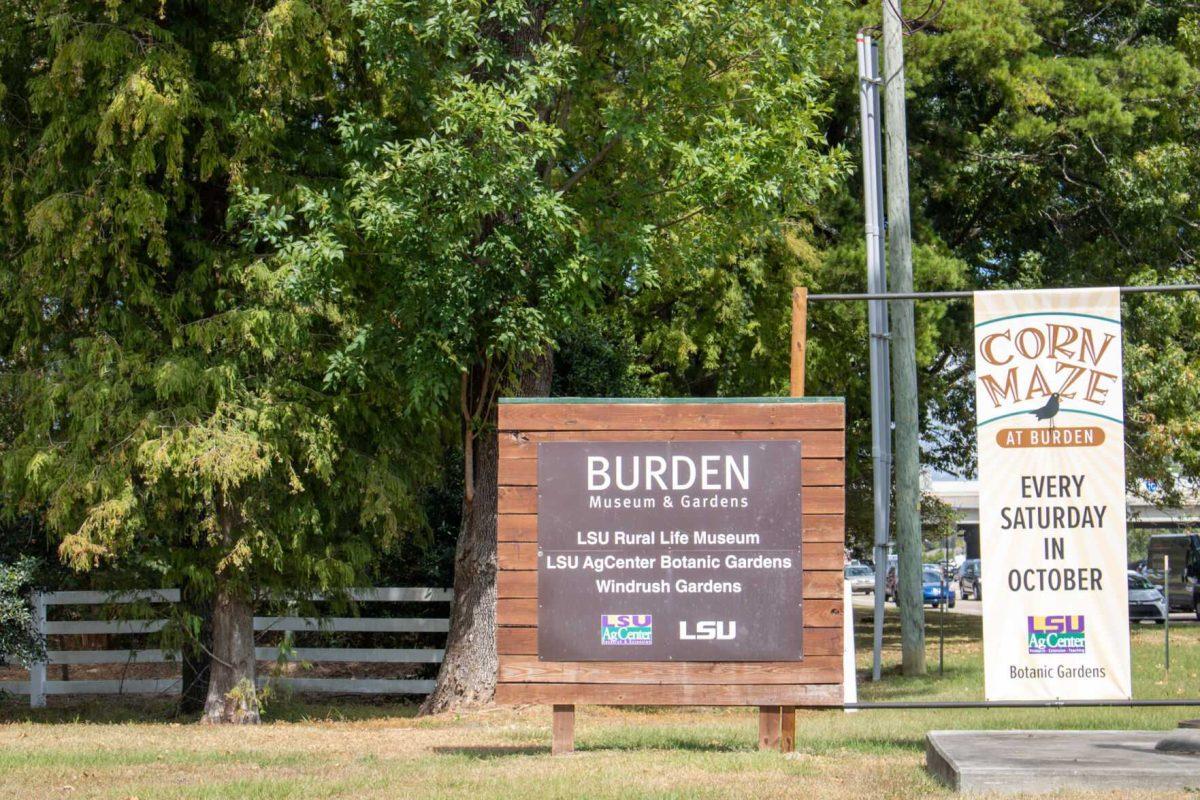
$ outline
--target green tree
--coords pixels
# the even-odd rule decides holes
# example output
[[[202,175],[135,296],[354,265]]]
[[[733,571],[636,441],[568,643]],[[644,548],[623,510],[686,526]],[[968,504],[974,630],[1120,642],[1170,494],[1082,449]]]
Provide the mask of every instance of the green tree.
[[[207,721],[255,721],[253,603],[318,590],[331,593],[356,581],[377,543],[396,537],[411,519],[416,501],[407,477],[424,469],[422,450],[410,446],[423,421],[396,414],[392,373],[367,359],[357,361],[352,375],[340,370],[338,356],[356,350],[364,336],[361,293],[313,298],[300,289],[296,272],[255,259],[248,243],[270,242],[290,220],[264,199],[267,191],[289,199],[297,179],[333,175],[331,119],[354,97],[352,76],[363,64],[353,21],[341,3],[95,3],[67,0],[30,0],[3,5],[0,46],[0,396],[19,422],[0,453],[6,512],[42,514],[62,559],[79,571],[108,569],[182,588],[191,609],[210,609],[212,669],[204,716]],[[183,632],[198,633],[202,613],[183,619]]]
[[[32,559],[22,559],[11,564],[0,562],[0,666],[8,659],[13,659],[25,665],[45,658],[45,642],[35,627],[29,605],[24,595],[33,579],[37,563]]]
[[[547,394],[551,387],[553,345],[570,346],[577,318],[613,309],[704,268],[717,269],[740,249],[775,239],[790,209],[811,205],[840,169],[822,143],[815,45],[824,4],[758,0],[595,2],[419,2],[353,5],[363,36],[373,100],[340,117],[339,153],[349,177],[339,186],[310,191],[304,205],[288,205],[290,240],[267,257],[324,297],[339,296],[359,282],[380,276],[374,320],[361,350],[346,353],[346,368],[383,353],[398,366],[399,402],[415,414],[457,414],[465,449],[463,523],[457,546],[451,630],[437,690],[425,704],[428,711],[491,699],[495,672],[496,469],[495,397],[502,394]]]

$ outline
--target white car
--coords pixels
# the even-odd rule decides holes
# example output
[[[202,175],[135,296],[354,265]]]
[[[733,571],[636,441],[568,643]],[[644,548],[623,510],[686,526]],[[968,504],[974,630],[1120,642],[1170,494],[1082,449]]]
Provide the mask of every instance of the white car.
[[[1143,620],[1151,620],[1158,624],[1165,624],[1167,612],[1165,598],[1159,588],[1137,572],[1130,571],[1127,573],[1128,587],[1129,614],[1131,622],[1137,622]]]
[[[844,572],[845,580],[850,583],[851,593],[858,593],[873,594],[875,585],[875,577],[872,569],[864,565],[852,565],[845,567]]]

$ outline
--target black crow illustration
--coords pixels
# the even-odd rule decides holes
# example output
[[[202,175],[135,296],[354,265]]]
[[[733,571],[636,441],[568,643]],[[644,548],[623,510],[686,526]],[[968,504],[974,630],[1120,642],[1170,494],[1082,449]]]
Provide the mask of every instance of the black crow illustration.
[[[1053,393],[1045,405],[1038,409],[1028,412],[1035,415],[1038,420],[1049,420],[1050,428],[1054,428],[1054,418],[1058,413],[1060,409],[1060,395],[1057,393]]]

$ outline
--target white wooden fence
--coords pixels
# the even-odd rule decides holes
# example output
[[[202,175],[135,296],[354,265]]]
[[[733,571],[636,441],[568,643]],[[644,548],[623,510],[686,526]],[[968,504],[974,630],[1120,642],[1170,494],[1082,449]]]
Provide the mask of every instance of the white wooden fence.
[[[47,665],[139,664],[172,662],[175,656],[160,649],[125,649],[121,650],[47,650],[47,661],[30,665],[28,681],[0,681],[0,690],[15,694],[29,694],[31,707],[44,707],[46,695],[113,694],[179,694],[180,678],[149,678],[93,680],[47,680]],[[139,602],[174,603],[181,599],[177,588],[113,593],[93,591],[65,591],[33,594],[32,602],[35,627],[42,635],[119,634],[145,635],[159,632],[166,625],[167,619],[125,620],[49,620],[48,609],[53,606],[106,606]],[[343,617],[308,618],[289,616],[254,617],[255,633],[275,631],[335,633],[342,632],[392,633],[399,632],[442,634],[448,632],[449,618]],[[382,663],[408,664],[441,662],[444,650],[431,648],[376,648],[298,647],[285,652],[286,659],[305,662]],[[275,678],[275,684],[301,692],[313,692],[369,694],[428,694],[436,681],[425,679],[360,678]],[[390,587],[351,590],[350,597],[360,603],[450,602],[452,594],[450,589]],[[273,662],[280,658],[279,647],[257,647],[256,658]]]

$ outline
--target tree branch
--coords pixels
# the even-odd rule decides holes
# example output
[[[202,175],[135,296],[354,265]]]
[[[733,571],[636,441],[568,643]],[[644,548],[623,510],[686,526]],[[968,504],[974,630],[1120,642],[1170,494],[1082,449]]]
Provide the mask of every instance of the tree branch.
[[[569,176],[558,190],[559,194],[565,194],[602,161],[611,151],[622,137],[618,134],[609,139],[591,159]]]

